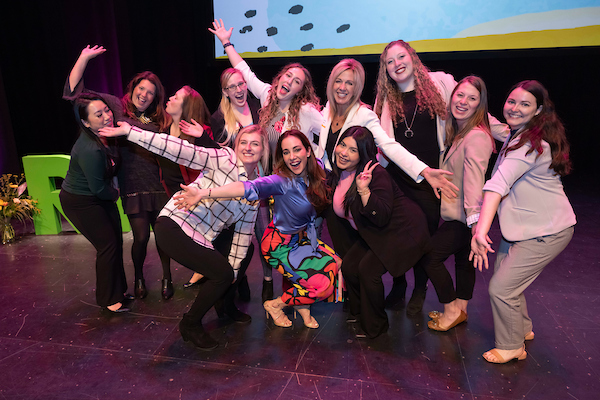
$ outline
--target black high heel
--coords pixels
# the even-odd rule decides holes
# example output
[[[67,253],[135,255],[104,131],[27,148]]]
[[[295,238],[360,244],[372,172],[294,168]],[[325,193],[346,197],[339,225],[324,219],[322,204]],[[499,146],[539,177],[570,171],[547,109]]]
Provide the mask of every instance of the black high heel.
[[[242,312],[233,304],[228,304],[226,307],[223,299],[219,299],[214,305],[215,310],[219,319],[223,318],[227,316],[231,319],[237,323],[247,323],[251,322],[251,316]]]
[[[205,282],[206,280],[206,278],[204,277],[195,282],[189,282],[189,281],[183,284],[183,288],[186,289],[193,288],[191,287],[199,286]]]
[[[419,314],[422,310],[426,297],[427,286],[423,287],[425,288],[419,287],[420,288],[415,287],[413,291],[412,295],[407,305],[406,312],[407,310],[407,315],[412,316]]]
[[[173,297],[174,293],[174,289],[172,281],[168,279],[162,279],[162,295],[163,299],[167,300]]]
[[[147,295],[147,290],[145,285],[145,281],[142,277],[141,279],[137,279],[135,282],[135,297],[139,299],[144,299]]]
[[[211,337],[208,333],[204,331],[203,327],[201,325],[197,326],[187,326],[182,320],[179,324],[179,330],[184,342],[190,341],[196,347],[201,350],[205,351],[209,351],[214,349],[218,347],[218,342]]]

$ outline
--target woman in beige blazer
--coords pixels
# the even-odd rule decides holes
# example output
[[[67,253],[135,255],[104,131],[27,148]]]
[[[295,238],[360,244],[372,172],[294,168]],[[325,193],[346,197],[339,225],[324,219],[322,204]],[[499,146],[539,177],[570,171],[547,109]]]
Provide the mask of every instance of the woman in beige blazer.
[[[442,195],[441,204],[441,216],[444,221],[432,237],[432,251],[426,255],[423,264],[440,300],[444,305],[444,312],[433,311],[428,314],[433,318],[428,324],[429,328],[440,331],[445,331],[467,320],[467,304],[472,297],[475,281],[475,271],[469,259],[471,232],[478,220],[483,186],[490,157],[495,145],[490,130],[488,115],[487,89],[482,79],[474,76],[468,76],[460,81],[451,94],[446,127],[446,148],[441,167],[455,174],[450,178],[459,189],[457,198],[452,198]],[[444,262],[450,255],[454,255],[456,274],[456,289]]]
[[[534,335],[523,292],[555,257],[563,251],[572,238],[576,218],[569,201],[564,192],[560,177],[570,173],[569,146],[563,126],[557,116],[547,91],[538,81],[521,81],[513,87],[504,106],[504,116],[511,129],[511,135],[505,142],[495,166],[492,177],[484,186],[484,198],[477,227],[471,245],[475,266],[481,270],[482,266],[488,267],[487,252],[493,252],[488,232],[497,210],[502,237],[494,267],[494,274],[488,285],[493,314],[496,348],[484,353],[483,357],[490,363],[504,363],[514,359],[522,360],[526,358],[524,340],[533,339]]]

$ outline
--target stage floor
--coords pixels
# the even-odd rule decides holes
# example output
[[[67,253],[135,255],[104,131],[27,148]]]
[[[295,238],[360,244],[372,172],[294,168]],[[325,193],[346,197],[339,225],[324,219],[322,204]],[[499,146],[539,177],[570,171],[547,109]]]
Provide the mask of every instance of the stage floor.
[[[220,346],[214,351],[202,352],[182,340],[177,327],[181,316],[194,299],[198,289],[182,289],[182,285],[192,273],[173,261],[172,265],[175,297],[165,302],[160,295],[161,269],[152,239],[145,267],[149,297],[133,302],[131,314],[109,318],[101,315],[95,301],[94,249],[81,235],[65,233],[53,236],[24,235],[14,243],[0,247],[0,399],[320,399],[599,399],[600,391],[600,198],[581,190],[570,194],[579,221],[572,242],[526,292],[530,314],[534,322],[535,340],[527,343],[528,359],[497,366],[483,361],[481,354],[494,346],[492,314],[487,292],[491,271],[478,272],[474,297],[469,306],[469,321],[446,333],[431,332],[427,327],[427,311],[441,308],[431,283],[422,315],[410,319],[403,308],[388,311],[390,332],[375,340],[356,340],[340,304],[316,304],[312,312],[322,327],[316,330],[305,328],[298,318],[290,329],[277,328],[267,321],[260,300],[262,272],[256,253],[248,272],[252,295],[251,302],[237,304],[254,318],[250,325],[240,325],[226,319],[220,321],[212,309],[203,322]],[[131,234],[125,234],[125,263],[129,283],[133,283],[133,267],[129,253],[132,241]],[[499,233],[496,225],[491,235],[497,248]],[[391,287],[391,277],[385,276],[386,290]],[[275,276],[276,294],[282,278]],[[412,272],[409,273],[409,295],[412,288]]]

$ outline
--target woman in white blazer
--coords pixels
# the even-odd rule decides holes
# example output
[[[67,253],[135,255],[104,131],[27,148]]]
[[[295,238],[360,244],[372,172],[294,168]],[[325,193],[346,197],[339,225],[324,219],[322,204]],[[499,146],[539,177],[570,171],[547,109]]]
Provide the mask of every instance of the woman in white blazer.
[[[484,186],[484,198],[476,231],[471,244],[475,266],[481,270],[483,266],[488,267],[487,252],[493,252],[488,233],[497,210],[502,236],[489,289],[493,313],[496,348],[484,353],[483,357],[490,363],[504,363],[514,359],[522,360],[526,358],[524,340],[533,339],[532,321],[528,314],[524,295],[524,291],[553,259],[565,249],[572,237],[576,220],[575,215],[562,186],[561,177],[570,172],[569,147],[563,126],[557,116],[546,89],[538,81],[531,80],[518,83],[510,92],[504,106],[504,116],[511,129],[511,135],[505,142],[495,166],[492,177]]]
[[[431,72],[424,66],[414,49],[406,42],[399,40],[388,44],[380,56],[375,112],[380,117],[382,126],[390,138],[394,139],[431,168],[438,168],[442,154],[445,150],[445,125],[447,117],[447,108],[456,82],[452,76],[443,72]],[[382,158],[381,165],[385,166],[403,192],[420,206],[426,215],[430,234],[434,234],[439,224],[440,216],[440,198],[437,192],[425,182],[415,182],[393,164],[388,165]],[[427,276],[419,263],[415,268],[415,288],[407,307],[407,314],[412,315],[420,312],[425,299],[427,284]],[[397,278],[386,302],[393,303],[395,299],[403,298],[407,282]],[[497,139],[503,141],[505,137],[504,127],[494,118],[490,116],[492,135]]]

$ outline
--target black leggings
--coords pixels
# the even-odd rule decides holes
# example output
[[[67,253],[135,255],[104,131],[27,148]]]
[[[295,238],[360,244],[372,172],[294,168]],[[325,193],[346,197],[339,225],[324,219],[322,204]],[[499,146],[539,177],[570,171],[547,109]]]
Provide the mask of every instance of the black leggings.
[[[77,195],[61,190],[59,197],[61,205],[66,216],[69,220],[90,242],[96,250],[96,301],[99,306],[106,307],[123,301],[127,286],[123,262],[123,244],[122,231],[119,213],[116,205],[113,201],[101,200],[94,196]]]
[[[131,250],[131,254],[135,271],[135,280],[143,279],[143,267],[147,252],[147,247],[150,237],[150,227],[155,228],[155,223],[160,210],[155,211],[143,211],[139,213],[127,215],[131,226],[134,240]],[[157,248],[163,271],[163,278],[171,281],[170,259],[162,250],[157,241]]]
[[[201,325],[202,318],[218,299],[222,298],[234,279],[234,273],[227,259],[216,250],[205,247],[195,242],[171,219],[163,216],[158,218],[155,225],[155,235],[158,243],[165,252],[169,256],[179,263],[195,272],[202,274],[206,279],[199,291],[197,296],[189,311],[183,316],[187,325]]]

